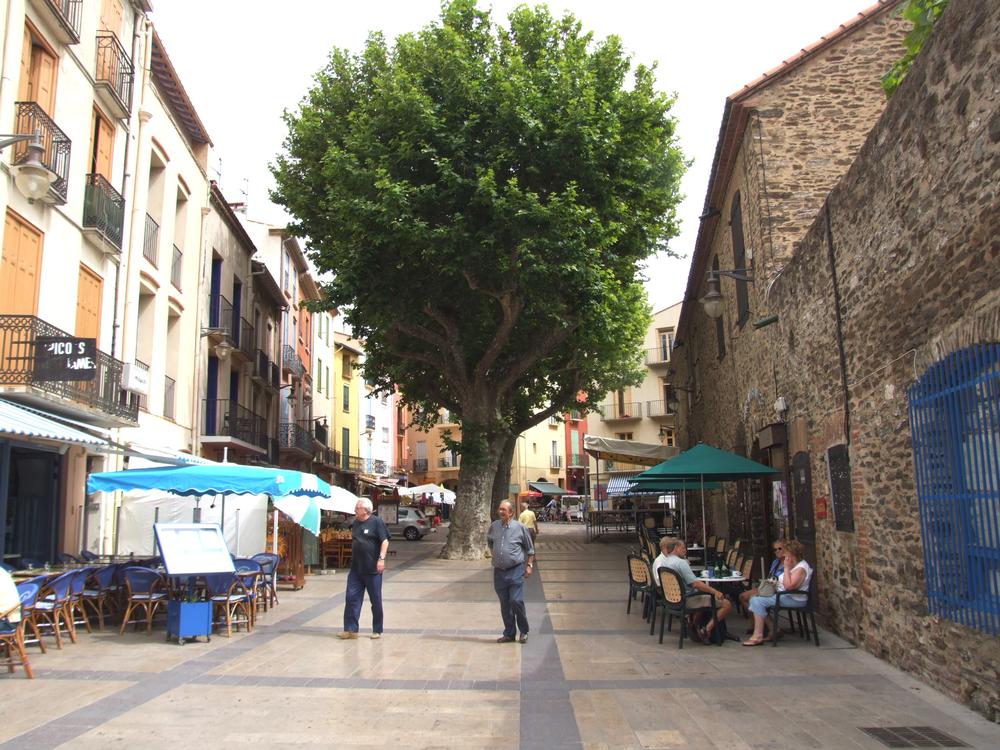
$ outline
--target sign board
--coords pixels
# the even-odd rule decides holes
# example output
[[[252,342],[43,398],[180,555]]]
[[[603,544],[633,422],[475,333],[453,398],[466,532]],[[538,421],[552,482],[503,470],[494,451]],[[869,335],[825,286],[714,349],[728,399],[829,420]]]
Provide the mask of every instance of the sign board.
[[[827,518],[827,497],[817,497],[815,500],[815,518],[818,520],[823,520]]]
[[[91,381],[95,379],[97,371],[97,351],[95,338],[80,338],[65,336],[36,336],[35,341],[35,369],[33,377],[35,381]]]
[[[121,387],[127,391],[141,395],[148,395],[149,391],[149,374],[148,370],[140,367],[133,362],[131,363],[125,363],[122,372],[122,376]]]
[[[398,509],[399,505],[396,503],[380,503],[378,509],[379,517],[387,524],[394,524],[398,523]]]
[[[154,531],[167,573],[172,576],[199,575],[203,574],[236,572],[220,528],[217,524],[179,523],[167,524],[155,523]]]

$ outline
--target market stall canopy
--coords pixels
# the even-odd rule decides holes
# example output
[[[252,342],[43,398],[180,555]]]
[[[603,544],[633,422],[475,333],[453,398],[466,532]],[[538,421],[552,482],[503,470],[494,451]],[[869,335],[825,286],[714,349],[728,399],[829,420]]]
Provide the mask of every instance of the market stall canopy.
[[[19,437],[31,437],[66,443],[88,445],[93,447],[106,446],[108,441],[69,426],[47,416],[45,412],[24,407],[0,398],[0,433],[5,433]]]
[[[553,483],[542,481],[537,481],[533,482],[527,482],[528,486],[532,489],[545,495],[561,496],[571,494],[570,492]]]
[[[648,479],[638,479],[637,474],[629,479],[630,489],[632,493],[672,492],[686,490],[699,490],[702,486],[706,489],[717,489],[721,487],[720,483],[713,481],[706,482],[702,485],[700,481],[688,480],[662,479],[658,478]]]
[[[121,491],[125,492],[157,490],[172,494],[190,496],[247,494],[252,495],[330,497],[330,485],[315,475],[292,470],[227,463],[201,465],[168,466],[89,474],[87,481],[87,493]]]
[[[593,457],[625,463],[653,466],[668,459],[677,454],[677,448],[655,444],[649,444],[628,440],[608,438],[589,434],[584,436],[584,450]]]
[[[730,452],[700,443],[698,445],[638,475],[634,479],[641,482],[657,479],[674,479],[732,481],[741,479],[756,478],[780,474],[779,470],[759,463]]]
[[[360,498],[344,488],[336,486],[330,486],[330,497],[320,497],[316,498],[316,503],[320,510],[330,511],[354,515],[356,506]]]
[[[398,494],[403,497],[418,497],[421,495],[426,494],[433,497],[435,495],[446,504],[454,504],[456,499],[456,494],[452,491],[432,483],[410,487],[398,487]]]

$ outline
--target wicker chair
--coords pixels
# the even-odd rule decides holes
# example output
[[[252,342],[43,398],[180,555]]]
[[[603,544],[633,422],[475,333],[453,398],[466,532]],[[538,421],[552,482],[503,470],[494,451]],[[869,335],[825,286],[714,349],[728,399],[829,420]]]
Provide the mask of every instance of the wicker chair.
[[[7,618],[19,612],[21,606],[20,602],[11,609],[0,613],[0,647],[4,655],[0,655],[0,666],[6,666],[9,672],[13,672],[16,666],[22,666],[28,679],[33,679],[33,672],[24,647],[23,630],[23,620],[16,623],[8,622]]]
[[[46,648],[41,636],[36,616],[35,607],[38,595],[45,580],[44,576],[27,580],[17,583],[17,588],[21,603],[21,615],[22,639],[24,643],[29,642],[22,637],[27,627],[31,626],[34,636],[31,643],[37,643],[41,652],[46,654]]]
[[[76,644],[76,635],[70,610],[71,586],[75,571],[70,571],[52,578],[42,585],[34,609],[37,623],[42,626],[48,626],[52,628],[58,649],[62,649],[62,641],[60,620],[65,626],[72,642]]]
[[[153,618],[160,605],[165,605],[167,596],[164,577],[157,571],[142,567],[128,567],[123,571],[127,603],[119,634],[123,634],[133,611],[141,607],[144,610],[147,628],[147,635],[151,634]],[[135,620],[134,624],[137,628],[140,621]]]
[[[117,587],[114,582],[115,574],[119,566],[114,563],[94,570],[89,576],[82,594],[81,602],[85,607],[89,606],[98,618],[100,631],[104,629],[105,616],[105,608],[112,614],[115,601],[114,597],[117,592]]]
[[[279,603],[275,583],[276,570],[277,566],[280,561],[280,555],[265,552],[254,555],[250,558],[257,562],[261,565],[262,573],[262,579],[266,586],[267,590],[264,602],[265,613],[269,607]]]
[[[688,629],[687,617],[688,613],[695,610],[689,609],[687,601],[687,589],[679,574],[675,571],[667,567],[661,567],[658,572],[660,581],[661,594],[656,603],[657,607],[665,609],[660,624],[660,632],[659,643],[663,643],[664,621],[667,621],[667,630],[672,631],[672,621],[675,616],[679,618],[681,623],[679,636],[678,649],[683,648],[683,642]],[[713,622],[718,626],[716,603],[714,597],[709,597],[710,605],[703,609],[710,609]]]
[[[627,602],[627,613],[630,613],[632,603],[638,594],[644,606],[648,592],[648,584],[646,571],[647,567],[646,563],[641,557],[631,554],[627,556],[629,580],[629,590]]]
[[[225,624],[227,637],[231,637],[233,626],[237,627],[241,624],[246,624],[248,633],[252,631],[253,622],[251,609],[252,605],[250,595],[240,576],[234,573],[220,573],[203,576],[209,599],[213,604],[213,611],[221,609],[224,615],[224,619],[216,620],[213,615],[213,626]],[[237,615],[242,610],[243,614],[242,618]]]

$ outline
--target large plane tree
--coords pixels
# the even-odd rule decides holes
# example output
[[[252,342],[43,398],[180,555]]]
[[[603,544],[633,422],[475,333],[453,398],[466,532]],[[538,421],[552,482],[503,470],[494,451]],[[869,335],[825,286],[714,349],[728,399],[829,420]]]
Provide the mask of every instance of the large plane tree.
[[[571,15],[556,20],[544,6],[514,9],[506,26],[497,24],[471,0],[444,3],[439,22],[389,43],[375,33],[358,55],[336,49],[297,111],[285,114],[289,134],[273,168],[277,186],[273,197],[293,215],[292,231],[309,238],[312,262],[332,279],[323,285],[324,305],[339,307],[366,348],[365,376],[380,389],[397,384],[415,404],[446,406],[461,416],[462,434],[459,494],[446,549],[449,557],[481,557],[493,482],[513,429],[560,403],[576,387],[585,389],[633,378],[649,313],[640,278],[642,262],[675,235],[679,180],[685,164],[675,139],[670,97],[655,90],[653,69],[632,63],[615,36],[596,42]]]

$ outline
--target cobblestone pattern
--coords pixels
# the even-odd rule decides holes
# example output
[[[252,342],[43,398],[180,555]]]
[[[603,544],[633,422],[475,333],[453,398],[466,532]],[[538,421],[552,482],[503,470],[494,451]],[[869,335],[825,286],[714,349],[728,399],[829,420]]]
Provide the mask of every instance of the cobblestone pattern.
[[[778,325],[732,333],[733,374],[718,379],[720,393],[736,393],[740,401],[719,414],[696,410],[689,426],[695,437],[713,442],[732,426],[745,424],[750,435],[775,418],[770,404],[781,394],[790,405],[791,449],[811,452],[813,497],[830,497],[824,453],[849,433],[856,532],[837,532],[832,517],[817,521],[817,552],[825,620],[835,631],[962,700],[995,721],[1000,719],[1000,649],[995,638],[928,615],[923,580],[923,556],[905,390],[933,361],[968,344],[1000,339],[1000,200],[996,180],[1000,170],[1000,33],[1000,4],[953,0],[918,62],[866,140],[856,160],[830,194],[778,279],[754,286],[751,317],[778,313]],[[702,320],[681,349],[682,357],[715,349],[714,334]],[[838,285],[844,349],[843,373],[838,346],[834,278]],[[714,377],[703,367],[698,369],[703,391],[716,388]],[[844,409],[844,382],[850,396]]]

